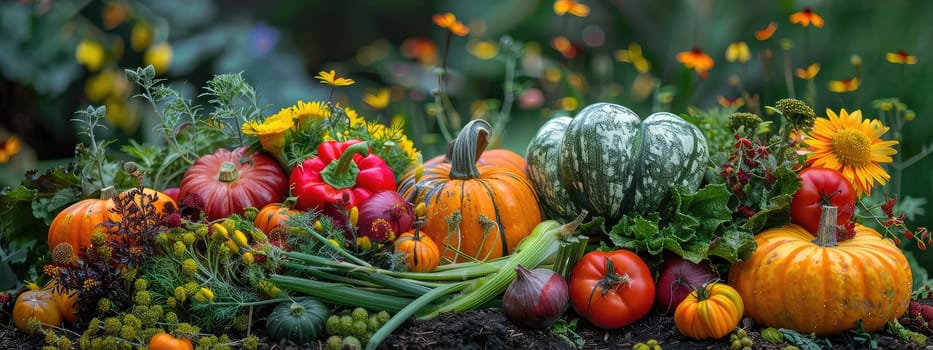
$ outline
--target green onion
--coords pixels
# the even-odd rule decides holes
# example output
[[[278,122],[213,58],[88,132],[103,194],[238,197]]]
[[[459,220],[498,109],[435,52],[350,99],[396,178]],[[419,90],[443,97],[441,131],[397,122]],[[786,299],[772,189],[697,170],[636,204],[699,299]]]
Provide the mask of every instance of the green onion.
[[[270,281],[280,287],[314,296],[328,303],[350,306],[357,306],[372,310],[385,310],[391,313],[398,312],[414,300],[409,298],[387,295],[383,293],[375,292],[353,287],[352,285],[324,282],[304,278],[275,274],[270,277]]]

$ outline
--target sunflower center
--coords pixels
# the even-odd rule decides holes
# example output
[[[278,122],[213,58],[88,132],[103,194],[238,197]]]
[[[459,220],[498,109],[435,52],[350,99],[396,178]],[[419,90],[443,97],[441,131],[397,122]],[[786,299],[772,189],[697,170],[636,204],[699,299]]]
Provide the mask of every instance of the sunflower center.
[[[832,143],[833,152],[842,164],[852,166],[861,166],[868,165],[871,161],[871,141],[868,136],[858,130],[852,129],[842,129],[837,132],[833,138]]]

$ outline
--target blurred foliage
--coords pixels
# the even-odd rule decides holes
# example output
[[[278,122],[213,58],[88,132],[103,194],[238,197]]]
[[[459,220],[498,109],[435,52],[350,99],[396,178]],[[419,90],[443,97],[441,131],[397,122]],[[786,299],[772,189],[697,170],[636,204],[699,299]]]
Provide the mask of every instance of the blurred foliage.
[[[933,197],[933,180],[924,173],[933,166],[929,133],[933,124],[933,101],[925,97],[925,88],[933,79],[933,47],[926,45],[933,33],[924,14],[933,12],[933,2],[915,0],[830,2],[826,1],[619,0],[582,1],[591,10],[585,17],[555,14],[552,0],[401,1],[351,0],[332,2],[285,0],[264,2],[180,0],[26,1],[0,2],[0,141],[17,136],[18,149],[0,169],[0,185],[19,185],[27,169],[46,169],[69,162],[81,138],[71,116],[88,105],[107,105],[107,127],[98,137],[114,141],[114,150],[131,142],[162,144],[157,116],[123,75],[123,69],[156,63],[159,78],[203,104],[197,88],[216,74],[239,73],[259,92],[264,116],[300,101],[329,100],[330,90],[313,80],[317,71],[333,69],[358,82],[332,97],[339,102],[370,101],[360,113],[385,121],[405,119],[407,132],[426,158],[443,152],[446,142],[440,120],[453,131],[473,117],[496,118],[507,121],[498,132],[498,145],[522,153],[539,126],[555,114],[570,114],[595,101],[624,104],[640,115],[662,110],[695,116],[720,110],[764,113],[763,107],[787,96],[806,100],[820,116],[826,108],[859,110],[893,128],[884,138],[899,138],[899,158],[888,168],[893,180],[878,192],[900,197],[901,208],[917,226],[933,226],[933,220],[925,213],[923,199]],[[452,36],[431,21],[432,14],[453,12],[471,31],[465,36]],[[714,65],[700,74],[678,61],[678,54],[693,50],[709,55]],[[803,27],[788,20],[791,14],[808,7],[825,19],[825,27]],[[901,50],[916,58],[918,65],[889,64],[885,55]],[[437,118],[438,67],[444,67],[444,118]],[[900,117],[880,108],[877,101],[895,98],[906,107]],[[821,69],[810,79],[799,79],[795,71],[818,64]],[[771,38],[758,40],[754,34],[771,23],[777,27]],[[853,91],[837,93],[830,90],[858,78]],[[99,44],[99,55],[83,53],[88,42]],[[929,254],[917,254],[929,266]]]

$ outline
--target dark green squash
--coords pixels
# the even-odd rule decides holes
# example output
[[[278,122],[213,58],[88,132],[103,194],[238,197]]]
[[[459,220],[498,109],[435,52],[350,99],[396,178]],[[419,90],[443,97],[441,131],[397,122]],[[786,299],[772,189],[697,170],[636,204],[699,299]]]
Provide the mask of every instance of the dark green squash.
[[[671,113],[654,113],[644,120],[626,107],[608,103],[596,103],[583,109],[574,117],[557,117],[544,124],[529,144],[526,154],[528,176],[538,194],[544,211],[550,218],[572,220],[582,209],[611,220],[630,212],[644,213],[658,210],[670,200],[672,186],[681,185],[695,191],[703,178],[709,158],[707,143],[704,136],[696,126]]]
[[[285,339],[301,344],[312,342],[324,335],[326,321],[330,316],[330,311],[325,304],[311,297],[297,298],[292,302],[288,301],[278,304],[267,317],[266,324],[267,331],[270,337],[276,340]]]

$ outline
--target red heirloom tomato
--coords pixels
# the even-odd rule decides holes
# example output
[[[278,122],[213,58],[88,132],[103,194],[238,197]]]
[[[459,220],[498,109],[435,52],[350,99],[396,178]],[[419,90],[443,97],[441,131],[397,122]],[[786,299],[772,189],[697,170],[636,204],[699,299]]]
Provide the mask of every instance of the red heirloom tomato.
[[[359,206],[370,196],[375,193],[388,190],[395,190],[396,184],[394,174],[382,158],[369,152],[368,144],[359,140],[351,140],[343,142],[329,141],[321,143],[318,148],[316,157],[306,160],[292,171],[289,179],[294,195],[298,197],[297,208],[301,210],[313,209],[325,210],[332,205],[336,205],[342,209],[348,210],[354,206]]]
[[[802,186],[793,196],[791,206],[791,221],[815,235],[817,231],[822,211],[821,206],[824,203],[838,207],[837,224],[842,225],[847,223],[852,217],[855,211],[856,193],[852,184],[838,170],[814,167],[805,169],[798,174]]]
[[[624,327],[642,318],[651,310],[655,296],[655,286],[652,273],[646,263],[637,255],[630,251],[622,249],[608,252],[592,251],[584,255],[573,267],[569,283],[571,304],[576,312],[593,324],[604,329],[615,329]]]
[[[285,174],[275,159],[262,153],[250,152],[243,146],[232,151],[221,149],[198,159],[184,174],[180,186],[180,199],[190,200],[186,197],[190,194],[198,196],[203,203],[203,211],[209,221],[227,217],[233,214],[243,214],[245,207],[261,208],[268,204],[282,201],[288,189]]]

